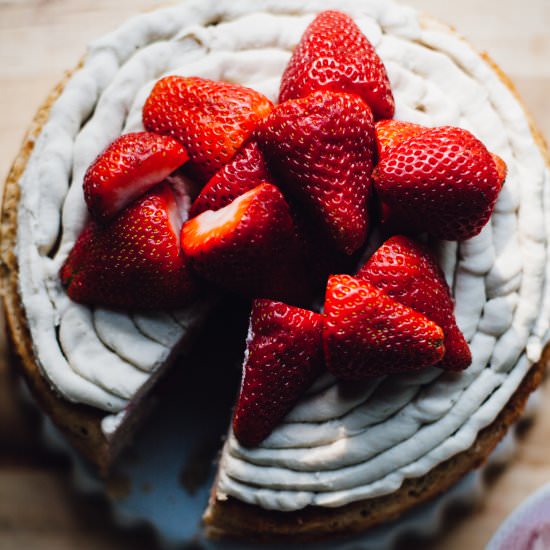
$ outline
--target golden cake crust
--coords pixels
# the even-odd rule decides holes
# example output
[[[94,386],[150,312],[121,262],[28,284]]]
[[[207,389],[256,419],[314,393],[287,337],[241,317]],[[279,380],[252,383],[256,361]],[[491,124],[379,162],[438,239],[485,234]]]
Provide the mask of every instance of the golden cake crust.
[[[541,360],[531,368],[519,387],[494,422],[479,433],[475,443],[467,450],[440,464],[423,477],[406,480],[399,490],[389,495],[360,501],[337,508],[310,507],[294,512],[277,512],[250,505],[233,498],[218,500],[213,491],[204,521],[209,536],[253,540],[308,540],[358,533],[386,521],[396,518],[415,505],[426,501],[445,491],[465,474],[483,463],[510,426],[520,417],[529,394],[540,384],[550,355],[550,348],[546,347]],[[101,421],[106,413],[92,407],[70,402],[55,392],[41,372],[33,353],[33,347],[24,310],[20,300],[18,284],[18,265],[15,251],[19,194],[19,182],[33,149],[35,141],[48,118],[51,107],[60,94],[73,71],[70,71],[55,87],[36,114],[6,180],[0,222],[0,276],[9,336],[14,354],[14,362],[22,372],[33,395],[41,408],[74,446],[105,475],[123,446],[125,438],[115,438],[114,442],[108,441],[101,429]],[[533,137],[550,167],[550,159],[544,139],[526,111]],[[519,96],[510,80],[484,52],[481,56],[489,63],[521,103]],[[141,414],[136,414],[130,421],[126,435],[130,435],[139,422]]]

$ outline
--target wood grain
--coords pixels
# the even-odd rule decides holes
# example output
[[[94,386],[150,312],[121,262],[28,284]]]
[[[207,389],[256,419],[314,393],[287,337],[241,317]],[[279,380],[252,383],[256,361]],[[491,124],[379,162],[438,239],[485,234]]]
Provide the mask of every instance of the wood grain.
[[[111,518],[106,502],[101,499],[83,497],[72,488],[67,461],[44,451],[38,441],[36,416],[19,401],[18,382],[9,368],[9,359],[3,337],[4,327],[0,324],[0,549],[57,549],[155,549],[154,536],[146,529],[128,531],[117,527]],[[76,64],[89,41],[112,29],[133,14],[169,3],[165,0],[0,0],[0,182],[3,182],[26,129],[37,107],[66,70]],[[546,138],[550,138],[550,110],[547,103],[550,90],[550,2],[543,0],[520,2],[516,0],[457,0],[446,2],[434,0],[408,0],[410,4],[453,25],[480,49],[488,51],[505,72],[512,78]],[[550,389],[548,385],[544,390],[544,407],[533,426],[525,435],[513,467],[508,468],[493,480],[482,503],[476,509],[453,514],[444,533],[434,541],[421,543],[425,550],[482,549],[498,526],[516,505],[537,488],[550,480]],[[404,548],[412,548],[409,540]]]

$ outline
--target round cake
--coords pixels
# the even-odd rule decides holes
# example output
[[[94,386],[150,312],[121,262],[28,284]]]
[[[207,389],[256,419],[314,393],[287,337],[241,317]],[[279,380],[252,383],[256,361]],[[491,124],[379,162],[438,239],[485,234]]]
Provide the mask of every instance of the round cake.
[[[506,77],[453,30],[408,8],[385,0],[238,1],[188,0],[180,5],[137,16],[112,33],[94,42],[79,67],[58,86],[39,112],[9,176],[2,211],[2,249],[5,302],[10,333],[27,380],[40,405],[82,453],[106,472],[150,405],[156,382],[173,360],[189,344],[212,309],[215,299],[203,299],[184,310],[130,313],[73,303],[60,283],[58,272],[89,218],[81,185],[88,166],[119,135],[143,130],[142,108],[156,81],[166,75],[194,76],[245,85],[276,101],[283,72],[307,25],[323,10],[336,9],[350,15],[375,48],[387,70],[395,100],[395,118],[428,126],[451,125],[467,129],[507,163],[508,173],[490,221],[477,236],[462,242],[438,241],[436,254],[455,301],[455,316],[472,352],[472,366],[458,374],[435,368],[344,385],[328,374],[321,376],[275,430],[258,447],[243,447],[231,431],[223,448],[205,524],[213,536],[304,539],[357,532],[388,519],[446,489],[469,470],[481,464],[521,411],[528,395],[541,381],[550,317],[550,294],[547,287],[550,195],[548,161],[544,143]]]

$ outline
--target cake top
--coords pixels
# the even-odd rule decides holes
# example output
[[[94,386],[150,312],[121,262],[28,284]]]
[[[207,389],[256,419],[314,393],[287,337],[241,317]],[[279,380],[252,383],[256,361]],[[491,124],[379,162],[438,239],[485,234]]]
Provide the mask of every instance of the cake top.
[[[460,244],[455,270],[456,246],[442,244],[442,265],[457,302],[457,322],[470,342],[474,358],[471,375],[460,378],[460,385],[439,384],[439,372],[428,371],[423,375],[392,382],[402,394],[392,397],[392,403],[408,404],[422,387],[417,428],[427,423],[427,395],[437,396],[430,422],[445,418],[448,428],[432,429],[429,434],[406,435],[401,427],[394,435],[404,442],[412,437],[425,454],[445,438],[451,423],[441,402],[463,404],[459,397],[482,375],[478,404],[483,403],[497,386],[507,389],[485,409],[495,413],[514,384],[514,377],[498,375],[511,369],[520,380],[528,361],[516,362],[530,334],[545,336],[544,317],[535,325],[542,288],[546,238],[541,197],[545,171],[520,108],[487,65],[460,40],[441,29],[422,29],[414,11],[377,2],[335,5],[350,14],[373,43],[387,67],[396,99],[397,117],[428,125],[451,124],[467,128],[503,158],[511,170],[490,224],[474,240]],[[100,309],[93,311],[67,302],[53,279],[86,219],[82,192],[77,183],[97,153],[122,132],[141,129],[141,108],[154,80],[171,68],[158,66],[166,56],[157,55],[164,48],[180,74],[243,82],[273,98],[290,51],[318,8],[306,5],[303,16],[283,6],[265,4],[266,13],[240,16],[249,6],[207,6],[194,13],[201,26],[186,30],[174,41],[158,42],[141,50],[119,69],[118,64],[140,40],[160,39],[160,30],[175,34],[174,16],[185,8],[150,15],[130,31],[134,41],[114,36],[96,44],[83,69],[99,71],[96,82],[106,87],[90,121],[80,133],[73,121],[65,121],[80,136],[75,140],[73,182],[65,202],[62,239],[59,251],[43,261],[47,271],[37,270],[34,287],[29,279],[36,257],[45,258],[58,235],[47,222],[40,238],[28,227],[24,212],[58,211],[67,188],[55,190],[41,203],[30,188],[31,176],[24,177],[19,255],[23,296],[32,330],[40,325],[46,329],[35,341],[41,363],[51,381],[74,399],[117,411],[146,382],[152,359],[166,356],[170,335],[178,334],[178,319],[173,316],[123,315]],[[367,385],[351,404],[339,396],[331,379],[323,379],[293,412],[286,423],[264,443],[267,450],[277,441],[297,441],[291,430],[300,430],[301,447],[293,451],[248,453],[231,442],[231,457],[227,456],[223,489],[247,500],[258,498],[246,489],[246,482],[258,472],[264,484],[263,470],[288,467],[294,454],[313,458],[309,448],[329,458],[327,469],[342,468],[341,477],[351,475],[320,441],[307,437],[308,422],[323,423],[324,445],[343,443],[351,433],[331,431],[330,421],[387,391],[383,382]],[[264,481],[275,494],[262,493],[267,501],[282,507],[280,489],[302,487],[301,498],[289,497],[293,507],[304,502],[327,503],[352,498],[346,488],[350,482],[319,480],[317,486],[305,471],[277,482],[278,475]],[[86,356],[104,343],[115,352],[109,356],[111,371],[98,372]],[[472,411],[454,412],[468,433],[476,433],[489,416],[467,423]],[[60,338],[66,358],[64,370],[52,365],[58,357],[54,327],[61,317]],[[363,480],[383,475],[373,461],[367,461],[360,475]],[[421,460],[409,454],[410,470],[415,472],[443,456]],[[80,105],[83,120],[96,102],[95,94]],[[43,138],[27,174],[45,157]],[[365,460],[365,447],[353,438],[349,443],[358,444],[355,459]],[[346,496],[322,493],[327,486],[343,488]],[[134,344],[139,332],[152,336],[137,348]],[[530,349],[532,358],[537,358],[539,337],[534,337]],[[201,25],[214,17],[222,22],[212,28]],[[69,108],[60,101],[56,113],[60,118]],[[376,421],[382,430],[390,412]],[[371,482],[363,481],[362,491],[373,490]],[[363,423],[355,434],[370,432]],[[529,213],[529,225],[521,215],[525,208]],[[521,187],[517,184],[520,172],[524,174]],[[47,309],[53,295],[54,311]],[[165,322],[168,329],[153,330]],[[52,140],[62,149],[61,140]]]

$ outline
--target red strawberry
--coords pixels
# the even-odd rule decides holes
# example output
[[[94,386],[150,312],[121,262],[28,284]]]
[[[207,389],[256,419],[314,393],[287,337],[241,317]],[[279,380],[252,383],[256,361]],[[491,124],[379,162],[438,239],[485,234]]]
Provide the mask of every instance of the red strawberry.
[[[379,160],[385,157],[389,149],[394,146],[399,144],[410,137],[417,135],[428,128],[417,124],[391,119],[387,120],[381,120],[376,123],[375,127],[377,142],[378,158]]]
[[[368,105],[357,96],[320,90],[302,99],[288,101],[275,107],[270,115],[260,122],[257,131],[257,139],[268,161],[282,185],[312,213],[340,250],[351,254],[360,248],[365,241],[367,233],[367,207],[371,186],[371,174],[375,144],[373,120]]]
[[[377,119],[393,117],[395,104],[385,67],[369,41],[349,16],[337,11],[324,11],[318,15],[307,28],[293,54],[282,78],[279,99],[280,103],[292,99],[304,97],[317,90],[326,90],[346,92],[360,96],[371,108]]]
[[[149,132],[128,133],[119,137],[101,153],[89,167],[83,180],[84,196],[90,212],[97,221],[106,221],[128,205],[132,201],[142,195],[156,184],[163,180],[188,160],[189,156],[181,144],[169,136],[162,136]]]
[[[359,270],[356,277],[365,280],[395,300],[419,312],[441,327],[445,335],[445,356],[437,366],[447,370],[459,371],[467,368],[471,363],[471,354],[468,345],[456,323],[453,300],[442,271],[429,251],[409,238],[402,236],[396,236],[387,240]]]
[[[440,327],[421,314],[395,301],[366,281],[354,278],[348,275],[337,275],[329,278],[326,294],[324,313],[323,343],[327,368],[337,377],[348,380],[359,380],[389,374],[418,370],[436,363],[444,356],[443,331]]]
[[[162,134],[168,134],[180,141],[186,148],[190,156],[189,167],[192,175],[204,183],[232,158],[251,133],[259,120],[270,112],[273,104],[260,93],[239,85],[193,77],[170,76],[161,79],[156,83],[143,108],[143,123],[147,129]]]
[[[507,166],[503,159],[499,156],[495,154],[491,153],[491,155],[495,163],[500,185],[501,187],[504,183],[507,175]]]
[[[84,229],[61,269],[60,276],[70,298],[82,303],[128,309],[174,309],[186,305],[196,297],[197,289],[189,264],[180,249],[179,240],[179,230],[182,222],[175,196],[169,185],[164,183],[133,203],[108,224],[101,225],[92,220]]]
[[[307,293],[305,289],[305,273],[296,238],[296,230],[287,204],[280,191],[272,184],[263,184],[242,195],[228,205],[215,212],[208,210],[186,222],[183,227],[181,240],[185,255],[189,257],[195,269],[205,278],[221,287],[250,298],[259,297],[301,301]]]
[[[322,316],[310,311],[267,300],[255,300],[253,304],[240,394],[233,420],[233,430],[240,443],[249,447],[257,445],[270,434],[321,372],[324,366],[321,340]]]
[[[448,240],[465,240],[478,234],[490,218],[501,187],[500,179],[495,162],[483,144],[466,130],[452,127],[440,127],[427,130],[403,141],[390,149],[386,157],[381,159],[374,172],[375,186],[379,198],[391,208],[392,213],[400,217],[414,230],[427,232],[436,238]]]
[[[190,213],[190,217],[194,217],[206,210],[217,210],[225,206],[244,193],[265,182],[273,183],[265,159],[256,141],[250,141],[222,168],[211,178],[193,204]]]
[[[377,142],[377,153],[378,162],[387,156],[388,152],[391,148],[412,136],[417,135],[428,128],[417,124],[393,119],[379,120],[375,126]],[[399,233],[407,233],[410,229],[400,216],[392,214],[392,209],[378,198],[380,217],[380,222],[384,233],[389,235]]]

